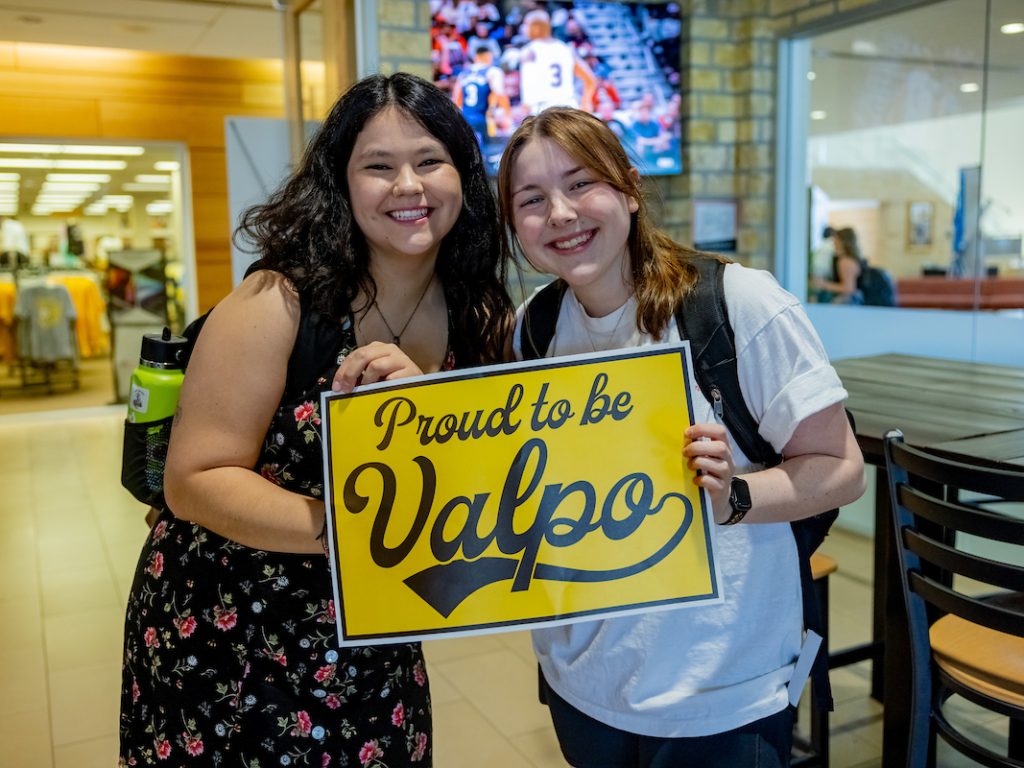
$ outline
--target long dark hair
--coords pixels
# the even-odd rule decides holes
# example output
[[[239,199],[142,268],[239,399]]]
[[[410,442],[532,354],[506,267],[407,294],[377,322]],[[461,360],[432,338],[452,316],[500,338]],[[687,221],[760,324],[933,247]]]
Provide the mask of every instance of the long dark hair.
[[[685,295],[694,288],[699,276],[692,259],[709,258],[727,261],[724,257],[694,250],[676,242],[655,226],[649,212],[641,179],[632,172],[632,164],[618,139],[605,123],[588,113],[573,108],[551,107],[536,116],[526,118],[509,140],[501,160],[498,177],[499,209],[504,236],[503,247],[510,259],[515,248],[514,214],[512,204],[512,171],[516,159],[527,143],[535,137],[551,140],[572,158],[619,192],[636,201],[639,209],[631,215],[631,225],[626,244],[629,256],[630,273],[637,302],[637,327],[658,338]]]
[[[255,266],[280,272],[288,278],[312,309],[340,322],[360,290],[372,298],[377,290],[368,268],[368,247],[352,215],[346,169],[357,137],[368,121],[385,108],[392,106],[419,123],[446,147],[461,178],[463,206],[455,225],[441,243],[435,270],[443,285],[461,364],[489,363],[502,360],[505,336],[513,308],[505,288],[508,261],[499,245],[496,207],[474,134],[448,96],[431,83],[405,72],[388,76],[374,75],[357,82],[338,100],[308,146],[297,170],[265,203],[248,208],[235,235],[236,243],[248,242],[261,257]]]

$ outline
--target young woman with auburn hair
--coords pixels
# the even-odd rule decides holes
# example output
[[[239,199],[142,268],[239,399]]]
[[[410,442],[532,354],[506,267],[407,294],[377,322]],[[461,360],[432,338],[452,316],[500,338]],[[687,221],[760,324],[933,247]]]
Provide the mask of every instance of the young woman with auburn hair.
[[[787,689],[802,642],[803,617],[797,554],[790,522],[853,501],[863,490],[862,458],[843,411],[844,390],[800,304],[767,273],[729,262],[724,269],[724,295],[736,344],[740,387],[761,434],[785,459],[769,469],[750,462],[693,381],[689,393],[695,420],[681,441],[681,454],[712,501],[723,603],[537,629],[532,635],[553,721],[565,758],[576,768],[688,766],[788,766],[793,722]],[[688,291],[700,290],[695,260],[715,257],[678,244],[651,223],[638,173],[610,130],[592,115],[574,109],[552,108],[524,121],[508,143],[498,174],[499,207],[509,255],[517,245],[534,269],[554,275],[566,284],[547,356],[597,352],[680,340],[673,314]],[[522,357],[526,305],[520,309],[513,344],[516,355]]]

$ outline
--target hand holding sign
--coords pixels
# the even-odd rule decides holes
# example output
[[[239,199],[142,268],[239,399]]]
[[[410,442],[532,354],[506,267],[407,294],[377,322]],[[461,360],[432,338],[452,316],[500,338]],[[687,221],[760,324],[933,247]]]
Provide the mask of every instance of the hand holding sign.
[[[725,520],[731,512],[728,504],[731,480],[735,470],[726,430],[722,424],[692,424],[685,432],[687,443],[682,451],[689,468],[700,473],[696,480],[698,485],[706,489],[711,497],[716,520]]]
[[[349,393],[358,385],[422,375],[422,371],[396,344],[374,341],[352,351],[341,363],[332,383],[332,390],[336,392]]]
[[[719,599],[710,541],[709,511],[680,453],[683,432],[690,423],[685,344],[651,349],[470,370],[369,388],[349,396],[324,393],[329,500],[340,635],[346,644],[375,643],[549,621],[562,621]],[[712,442],[694,461],[731,470],[731,458]]]

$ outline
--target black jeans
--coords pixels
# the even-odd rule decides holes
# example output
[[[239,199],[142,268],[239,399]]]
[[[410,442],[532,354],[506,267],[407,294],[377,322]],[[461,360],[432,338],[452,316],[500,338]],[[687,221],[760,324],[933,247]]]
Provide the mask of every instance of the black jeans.
[[[575,768],[783,768],[790,764],[794,712],[790,706],[776,714],[748,724],[734,730],[702,737],[662,738],[634,734],[606,725],[582,713],[556,694],[544,681],[543,685],[554,726],[564,758]]]

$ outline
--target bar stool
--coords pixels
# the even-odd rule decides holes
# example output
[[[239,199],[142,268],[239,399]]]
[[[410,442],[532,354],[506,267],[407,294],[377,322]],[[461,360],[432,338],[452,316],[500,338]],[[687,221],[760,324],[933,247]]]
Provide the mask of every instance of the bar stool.
[[[805,739],[794,731],[794,746],[799,753],[792,758],[791,764],[792,768],[829,768],[829,712],[817,705],[811,685],[810,718],[810,735]],[[822,644],[822,652],[828,651],[829,576],[838,570],[838,564],[834,558],[816,551],[811,558],[811,569],[816,597],[821,608],[824,621]],[[830,669],[832,668],[830,656]]]

